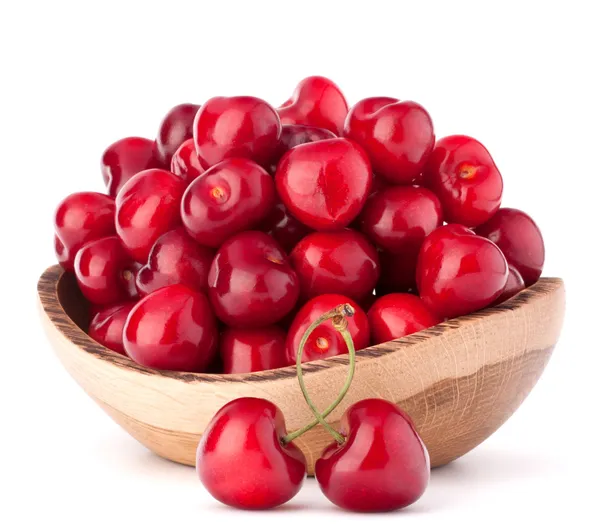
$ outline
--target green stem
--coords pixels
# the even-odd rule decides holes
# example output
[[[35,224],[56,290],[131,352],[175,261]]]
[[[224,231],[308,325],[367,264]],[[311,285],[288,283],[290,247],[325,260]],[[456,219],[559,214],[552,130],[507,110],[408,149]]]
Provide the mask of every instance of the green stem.
[[[351,385],[355,370],[355,348],[351,335],[347,329],[347,322],[346,318],[354,315],[354,308],[348,304],[343,304],[324,314],[318,319],[307,329],[302,338],[297,352],[296,361],[296,366],[298,381],[304,397],[309,407],[315,416],[315,420],[303,427],[287,435],[284,439],[284,443],[288,443],[306,432],[320,423],[326,428],[339,444],[344,442],[344,437],[329,425],[325,419],[340,403],[347,393]],[[324,322],[332,318],[334,328],[341,334],[347,346],[349,354],[349,371],[343,387],[337,397],[325,410],[322,415],[318,410],[312,401],[309,395],[305,385],[302,369],[302,354],[308,339],[314,330]]]

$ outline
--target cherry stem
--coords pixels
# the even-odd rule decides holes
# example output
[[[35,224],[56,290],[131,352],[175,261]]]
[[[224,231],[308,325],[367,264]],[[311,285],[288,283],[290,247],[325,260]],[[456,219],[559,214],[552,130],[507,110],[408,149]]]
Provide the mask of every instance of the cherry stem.
[[[296,358],[296,369],[299,384],[304,397],[315,418],[311,423],[289,434],[283,439],[283,443],[288,443],[300,436],[320,423],[335,439],[340,444],[345,441],[344,437],[329,425],[325,419],[341,402],[347,393],[351,385],[355,370],[355,349],[352,337],[347,329],[348,323],[346,318],[354,315],[354,308],[348,304],[342,304],[324,314],[308,328],[301,339]],[[326,408],[324,412],[320,413],[312,401],[305,386],[302,368],[302,355],[307,341],[314,330],[324,322],[331,319],[334,327],[342,336],[347,346],[349,354],[349,371],[342,389],[335,400]]]

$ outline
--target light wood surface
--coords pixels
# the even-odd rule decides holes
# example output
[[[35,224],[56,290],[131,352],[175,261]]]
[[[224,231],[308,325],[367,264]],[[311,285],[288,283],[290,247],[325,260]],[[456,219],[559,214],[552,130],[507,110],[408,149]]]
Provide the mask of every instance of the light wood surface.
[[[442,465],[465,454],[483,441],[507,420],[523,401],[538,380],[558,339],[564,314],[565,296],[562,279],[542,278],[536,284],[499,306],[446,322],[414,335],[365,349],[357,353],[356,375],[349,393],[329,418],[335,427],[348,405],[365,398],[380,397],[396,403],[410,414],[430,453],[433,468]],[[39,280],[38,289],[42,321],[52,347],[69,373],[94,400],[120,425],[149,449],[168,459],[188,465],[194,464],[196,446],[201,433],[216,411],[230,400],[244,396],[255,396],[270,399],[282,409],[290,432],[313,419],[299,389],[294,367],[242,375],[217,375],[159,371],[139,366],[128,358],[112,352],[88,337],[84,331],[88,323],[87,304],[80,293],[73,277],[56,265],[47,269]],[[335,398],[346,376],[348,359],[345,355],[305,364],[305,382],[316,404],[322,410]],[[307,458],[310,473],[322,449],[332,440],[320,425],[295,441]]]

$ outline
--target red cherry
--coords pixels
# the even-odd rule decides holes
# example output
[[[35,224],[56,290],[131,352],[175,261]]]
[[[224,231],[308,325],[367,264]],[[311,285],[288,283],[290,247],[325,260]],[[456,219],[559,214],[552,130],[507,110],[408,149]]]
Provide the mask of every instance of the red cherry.
[[[419,261],[422,254],[430,253],[430,248],[439,242],[437,241],[445,237],[455,235],[476,235],[473,231],[462,225],[456,224],[448,224],[440,227],[433,232],[424,240],[419,253],[417,264],[417,271],[421,270],[425,267],[419,267],[418,261]],[[420,279],[419,274],[416,274],[417,291],[420,286]]]
[[[214,256],[214,250],[199,245],[188,235],[183,227],[179,227],[160,236],[152,248],[147,265],[143,266],[139,271],[136,278],[136,286],[140,295],[144,296],[160,288],[168,285],[181,284],[198,291],[208,292],[208,272]]]
[[[91,338],[113,351],[125,355],[125,350],[123,344],[123,331],[127,317],[136,302],[133,301],[109,306],[98,310],[94,315],[90,323],[88,333]]]
[[[223,373],[247,373],[273,369],[286,366],[285,346],[286,340],[286,333],[280,328],[276,326],[252,329],[230,328],[226,329],[221,336],[220,347],[221,356],[223,360]]]
[[[158,169],[153,169],[139,173],[133,178],[129,180],[119,193],[116,199],[116,230],[124,246],[135,260],[142,263],[147,262],[150,251],[159,236],[181,224],[180,213],[180,206],[181,198],[185,189],[185,184],[180,178],[167,171]]]
[[[379,263],[376,249],[372,245],[365,236],[348,228],[338,232],[321,233],[317,232],[309,235],[299,242],[290,255],[291,263],[299,278],[301,291],[301,296],[305,299],[309,299],[321,294],[341,294],[356,300],[361,300],[374,290],[379,274]]]
[[[194,139],[198,156],[205,167],[210,167],[228,158],[238,157],[251,159],[264,167],[268,166],[276,150],[281,132],[281,124],[277,112],[266,102],[258,98],[246,96],[237,97],[216,97],[209,100],[201,107],[196,116],[194,124]]]
[[[156,149],[155,142],[146,138],[134,137],[128,137],[117,141],[111,145],[104,151],[101,161],[101,171],[110,196],[115,197],[126,182],[139,172],[144,170],[161,167],[161,164],[156,155]]]
[[[515,267],[521,275],[526,286],[530,286],[538,280],[541,275],[545,257],[545,251],[544,242],[540,230],[532,218],[520,210],[509,208],[502,208],[487,222],[476,229],[477,234],[488,239],[497,244],[504,254],[509,264]]]
[[[411,294],[388,294],[378,299],[368,312],[368,316],[373,344],[379,344],[412,334],[440,323],[440,319],[430,311],[420,298]]]
[[[153,292],[138,302],[131,311],[124,329],[124,347],[128,355],[139,364],[155,369],[181,371],[200,372],[209,366],[217,350],[218,333],[215,319],[206,295],[182,285],[170,285]]]
[[[272,177],[257,164],[247,159],[231,158],[212,167],[190,185],[184,194],[181,205],[182,222],[192,237],[201,244],[217,248],[232,235],[252,228],[268,215],[275,203],[275,189]]]
[[[283,125],[282,128],[279,143],[271,164],[270,169],[273,174],[275,173],[277,164],[287,151],[298,145],[309,143],[322,140],[336,138],[334,133],[326,129],[302,125]]]
[[[458,223],[471,227],[479,225],[491,218],[500,207],[503,188],[502,178],[489,152],[480,142],[467,136],[455,135],[440,139],[436,144],[424,172],[424,178],[427,186],[435,192],[441,201],[444,211],[444,220],[450,223]]]
[[[327,312],[342,304],[351,304],[355,310],[355,314],[348,318],[348,328],[357,351],[368,346],[370,342],[370,332],[367,316],[361,308],[352,300],[342,295],[334,294],[325,294],[316,297],[309,301],[299,310],[289,329],[287,339],[287,365],[294,365],[296,361],[296,356],[302,337],[311,324]],[[339,333],[333,326],[331,320],[327,320],[316,328],[309,337],[302,356],[302,363],[348,353],[347,346]]]
[[[417,273],[420,296],[431,311],[442,317],[451,318],[471,313],[489,305],[502,293],[507,282],[508,272],[508,265],[502,251],[491,241],[471,233],[462,233],[451,224],[433,231],[425,241],[418,258]],[[452,233],[453,229],[460,233]]]
[[[260,327],[272,324],[280,320],[294,308],[299,295],[299,284],[297,276],[284,252],[274,239],[264,233],[253,231],[239,234],[231,238],[221,246],[214,259],[209,272],[209,293],[212,304],[219,319],[230,326],[239,327]]]
[[[296,244],[312,231],[292,216],[282,202],[277,202],[265,219],[260,224],[260,229],[274,238],[282,247],[286,252],[290,252],[294,248]]]
[[[506,285],[503,292],[501,293],[499,297],[495,300],[494,305],[498,305],[511,298],[517,294],[521,291],[526,288],[525,283],[521,275],[516,268],[509,264],[508,271],[508,277]]]
[[[105,305],[114,304],[138,296],[135,287],[135,274],[139,267],[126,252],[117,236],[109,236],[85,244],[77,253],[74,266],[76,278],[82,293],[92,304]]]
[[[344,121],[348,112],[348,105],[340,89],[329,79],[319,76],[312,76],[304,79],[298,84],[291,98],[286,101],[277,111],[281,119],[281,123],[285,125],[307,125],[327,129],[338,135],[342,132]]]
[[[428,452],[407,414],[391,402],[380,399],[366,399],[353,404],[344,414],[341,421],[342,431],[348,437],[341,446],[336,442],[327,447],[315,464],[315,476],[323,493],[331,502],[344,509],[361,512],[377,512],[401,509],[417,501],[423,494],[428,484],[430,475],[430,464]]]
[[[431,117],[423,107],[412,101],[400,101],[394,98],[380,97],[372,97],[360,101],[349,111],[344,128],[344,136],[353,139],[365,149],[373,165],[373,170],[392,183],[409,184],[421,173],[434,146],[435,138]]]
[[[229,402],[218,411],[202,435],[197,452],[196,468],[200,479],[211,495],[224,504],[243,509],[269,509],[287,502],[298,493],[306,475],[306,461],[301,451],[292,443],[282,444],[281,440],[286,436],[285,420],[279,408],[269,401],[260,398],[244,397]]]
[[[192,182],[195,178],[204,173],[205,169],[197,156],[193,139],[184,141],[171,158],[171,172],[180,177],[188,184]]]
[[[81,192],[69,195],[59,203],[55,213],[55,249],[59,264],[66,270],[73,271],[75,256],[83,244],[115,233],[115,202],[110,196],[93,192]]]
[[[393,186],[371,196],[366,203],[360,218],[360,225],[363,232],[382,249],[392,253],[415,255],[426,236],[442,224],[442,210],[440,202],[429,189],[406,186]]]
[[[366,200],[371,187],[372,175],[370,164],[366,154],[356,143],[343,139],[331,139],[300,145],[289,151],[279,163],[275,177],[278,192],[283,202],[290,212],[302,223],[316,230],[338,230],[345,227],[358,215]]]
[[[162,120],[156,140],[156,146],[157,156],[161,163],[165,167],[170,167],[171,159],[180,146],[187,140],[193,138],[193,125],[196,114],[201,106],[198,105],[185,103],[176,106],[171,109]]]

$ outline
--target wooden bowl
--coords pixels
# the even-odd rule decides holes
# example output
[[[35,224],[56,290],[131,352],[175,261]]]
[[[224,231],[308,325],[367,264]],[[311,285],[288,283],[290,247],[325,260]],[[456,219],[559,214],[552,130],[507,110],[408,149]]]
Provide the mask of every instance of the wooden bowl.
[[[523,401],[538,380],[558,339],[564,314],[565,296],[562,279],[542,278],[537,283],[501,305],[446,322],[416,334],[365,349],[357,353],[356,375],[350,391],[341,404],[329,417],[334,427],[349,404],[368,397],[380,397],[396,403],[410,414],[430,453],[432,466],[440,466],[465,454],[483,441],[507,420]],[[295,430],[313,419],[301,395],[294,367],[241,375],[219,375],[161,371],[145,368],[95,342],[84,331],[88,323],[87,303],[79,291],[74,277],[56,265],[47,269],[39,279],[38,290],[44,328],[57,355],[73,378],[112,418],[141,443],[162,457],[193,466],[198,439],[215,412],[228,401],[243,396],[254,396],[273,400],[284,413],[288,430]],[[304,364],[306,385],[317,406],[322,410],[335,399],[347,374],[347,355]],[[307,458],[311,474],[315,460],[332,438],[319,426],[295,440]]]

